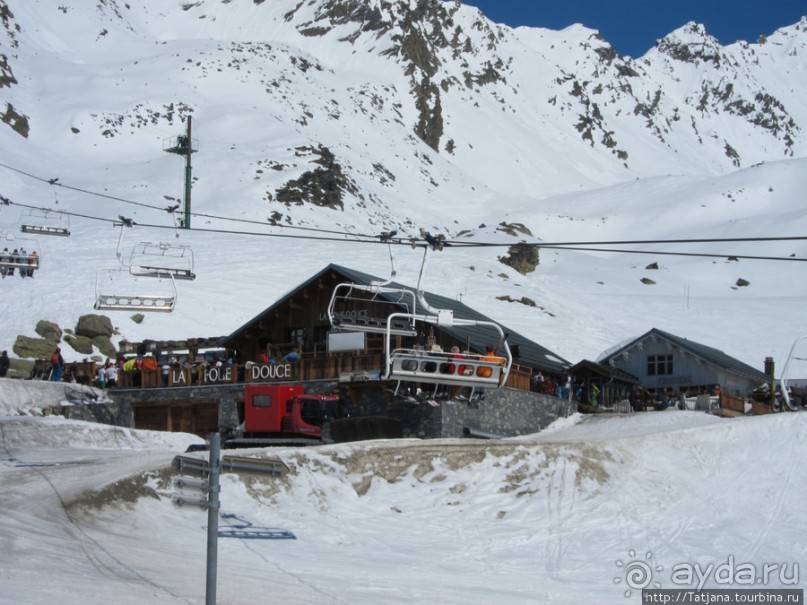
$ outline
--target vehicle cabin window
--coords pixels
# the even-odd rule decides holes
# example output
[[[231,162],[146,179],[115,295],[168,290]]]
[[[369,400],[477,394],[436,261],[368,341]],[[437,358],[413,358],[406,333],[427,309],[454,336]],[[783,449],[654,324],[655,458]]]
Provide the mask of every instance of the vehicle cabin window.
[[[258,395],[253,395],[252,399],[252,403],[253,407],[258,408],[266,408],[271,407],[272,403],[271,395],[265,394],[260,394]]]
[[[307,424],[317,426],[321,426],[322,422],[320,406],[318,401],[304,401],[301,410],[301,419]]]

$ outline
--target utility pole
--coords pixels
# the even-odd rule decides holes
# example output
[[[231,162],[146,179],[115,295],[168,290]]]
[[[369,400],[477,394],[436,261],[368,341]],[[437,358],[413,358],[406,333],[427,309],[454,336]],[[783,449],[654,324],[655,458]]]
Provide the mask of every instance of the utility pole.
[[[190,229],[191,225],[191,199],[192,177],[192,168],[191,159],[192,153],[197,151],[191,136],[192,130],[192,118],[188,114],[187,121],[187,128],[186,135],[178,135],[175,140],[171,140],[168,145],[164,148],[164,151],[185,157],[186,161],[185,172],[184,211],[184,218],[181,226],[186,229]]]

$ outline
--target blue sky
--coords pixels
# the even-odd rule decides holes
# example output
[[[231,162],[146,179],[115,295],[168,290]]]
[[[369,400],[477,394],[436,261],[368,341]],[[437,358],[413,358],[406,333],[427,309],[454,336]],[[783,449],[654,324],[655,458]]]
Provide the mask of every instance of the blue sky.
[[[600,31],[619,54],[640,57],[652,48],[657,40],[690,21],[704,24],[708,32],[726,46],[738,40],[756,42],[760,34],[770,34],[780,27],[796,23],[807,14],[807,0],[677,0],[673,2],[646,0],[561,0],[556,2],[536,0],[463,0],[464,4],[475,6],[494,22],[515,26],[525,25],[553,29],[562,29],[576,22]]]

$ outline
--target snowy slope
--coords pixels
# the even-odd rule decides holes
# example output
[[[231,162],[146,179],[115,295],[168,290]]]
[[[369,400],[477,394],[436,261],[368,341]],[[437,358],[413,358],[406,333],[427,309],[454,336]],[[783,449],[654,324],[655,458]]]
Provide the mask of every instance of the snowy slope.
[[[0,229],[10,246],[24,243],[18,227],[27,205],[71,212],[71,239],[36,241],[44,260],[35,280],[3,280],[4,320],[0,326],[0,347],[11,350],[18,334],[33,336],[37,320],[48,319],[68,329],[92,309],[96,279],[141,241],[176,243],[193,247],[197,281],[179,284],[177,312],[135,324],[126,313],[110,313],[122,339],[179,338],[228,334],[330,261],[382,276],[389,274],[388,250],[359,240],[396,228],[404,240],[394,254],[400,280],[415,285],[422,255],[407,245],[421,228],[465,241],[500,242],[502,247],[448,249],[431,259],[426,289],[458,298],[571,360],[597,357],[606,349],[655,326],[720,349],[758,368],[768,355],[782,362],[794,338],[804,330],[800,304],[805,292],[799,262],[756,260],[727,261],[728,256],[804,257],[801,241],[618,245],[619,250],[658,251],[645,255],[541,249],[541,266],[524,277],[497,261],[518,238],[494,232],[501,222],[522,224],[543,242],[613,241],[798,236],[805,232],[801,199],[807,110],[800,83],[804,72],[805,21],[772,33],[763,44],[720,46],[699,25],[688,24],[638,61],[619,57],[589,29],[511,29],[490,23],[475,9],[448,2],[221,2],[59,3],[11,0],[3,20],[0,110],[25,117],[27,137],[0,123],[0,193],[13,204],[0,207]],[[184,133],[186,116],[193,116],[193,212],[192,229],[175,232],[169,208],[183,198],[183,162],[162,149],[171,138]],[[321,199],[279,198],[289,184],[327,163],[332,155],[339,203],[324,206]],[[139,223],[117,245],[119,233],[111,224],[121,214]],[[715,258],[666,256],[663,252],[716,254]],[[143,294],[158,285],[131,285]],[[529,299],[535,306],[503,301]]]
[[[765,565],[776,567],[754,588],[802,588],[806,537],[798,506],[807,495],[793,458],[803,449],[806,414],[786,414],[727,420],[695,412],[663,412],[604,418],[576,416],[559,421],[543,434],[504,441],[447,440],[358,443],[298,450],[273,450],[291,469],[283,479],[227,474],[222,477],[220,531],[273,532],[278,539],[218,538],[217,603],[247,605],[264,602],[380,604],[425,603],[622,603],[636,600],[642,587],[683,588],[749,588],[746,576],[725,576],[728,563],[762,576]],[[170,463],[195,438],[185,435],[126,430],[52,418],[6,417],[0,420],[3,436],[0,536],[4,599],[36,605],[47,603],[204,603],[207,514],[195,508],[173,508]],[[685,569],[692,570],[692,582],[683,582]]]

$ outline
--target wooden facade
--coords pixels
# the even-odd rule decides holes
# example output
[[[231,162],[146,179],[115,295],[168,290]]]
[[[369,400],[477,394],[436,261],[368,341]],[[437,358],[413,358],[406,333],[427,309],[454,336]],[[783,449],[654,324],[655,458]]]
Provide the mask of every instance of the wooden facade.
[[[595,384],[599,390],[597,404],[608,408],[622,401],[630,400],[631,396],[639,386],[639,378],[617,368],[588,360],[583,360],[571,368],[570,372],[574,378],[577,386],[585,385],[589,389]]]
[[[129,355],[153,353],[156,358],[166,351],[184,349],[189,363],[175,364],[168,370],[118,372],[118,385],[122,388],[146,388],[212,385],[245,382],[343,380],[377,378],[384,374],[386,362],[386,331],[378,328],[345,332],[353,335],[349,350],[338,350],[328,311],[332,296],[339,285],[358,283],[365,286],[378,278],[330,264],[228,336],[216,338],[198,338],[180,342],[147,341],[137,344],[127,343]],[[491,320],[459,302],[425,293],[434,308],[447,309],[458,319],[480,321],[478,326],[417,324],[418,330],[391,335],[390,350],[418,348],[427,343],[436,345],[446,352],[453,346],[475,355],[483,355],[486,345],[496,343],[496,332],[489,324]],[[533,374],[540,371],[546,376],[558,377],[570,364],[554,353],[510,330],[505,330],[514,359],[505,386],[529,391]],[[386,299],[367,289],[355,288],[339,310],[339,318],[346,324],[369,327],[384,322],[392,313],[411,312],[394,294]],[[202,359],[198,354],[205,347],[222,348],[222,366],[193,362]],[[282,358],[293,350],[299,354],[299,360],[285,363]],[[399,284],[390,287],[407,291],[406,301],[414,301],[414,292]],[[261,363],[260,354],[265,354],[272,363]]]
[[[148,430],[157,430],[175,432],[182,432],[203,435],[218,432],[219,428],[219,403],[218,399],[204,400],[175,401],[158,405],[132,405],[134,416],[134,428]]]
[[[339,266],[331,265],[220,342],[234,353],[234,360],[241,365],[257,361],[261,352],[277,361],[294,348],[301,354],[295,370],[298,380],[312,380],[339,377],[349,373],[374,372],[378,374],[385,369],[385,333],[369,331],[361,333],[364,340],[364,350],[331,352],[328,346],[328,336],[332,329],[327,309],[336,286],[356,278],[355,271],[347,275]],[[568,362],[511,331],[507,341],[523,356],[515,359],[507,383],[511,387],[529,391],[531,375],[540,369],[546,374],[559,374]],[[456,345],[463,351],[481,353],[493,337],[481,329],[467,330],[421,327],[430,333],[421,332],[413,336],[392,335],[391,349],[416,347],[432,341],[446,352]],[[390,302],[365,291],[355,293],[340,311],[343,315],[358,318],[386,318],[395,308]],[[441,306],[454,305],[457,316],[474,314],[474,318],[487,319],[459,303],[442,299]]]

